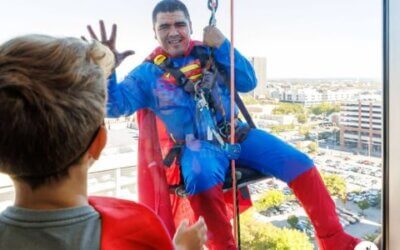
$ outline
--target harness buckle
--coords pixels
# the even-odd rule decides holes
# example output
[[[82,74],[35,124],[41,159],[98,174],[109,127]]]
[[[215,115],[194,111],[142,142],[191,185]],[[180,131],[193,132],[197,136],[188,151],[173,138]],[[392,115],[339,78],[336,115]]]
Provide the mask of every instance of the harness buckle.
[[[161,54],[160,54],[156,56],[153,61],[154,61],[154,64],[159,65],[161,65],[167,58],[165,55]]]

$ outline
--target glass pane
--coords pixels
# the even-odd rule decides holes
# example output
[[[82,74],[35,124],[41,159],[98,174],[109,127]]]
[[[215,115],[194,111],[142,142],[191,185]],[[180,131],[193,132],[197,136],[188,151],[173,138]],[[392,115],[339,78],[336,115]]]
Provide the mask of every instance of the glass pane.
[[[252,19],[242,19],[237,25],[238,46],[252,43],[250,38],[257,37],[257,44],[249,49],[253,64],[259,79],[266,79],[262,89],[256,90],[249,96],[244,96],[258,126],[281,138],[312,157],[335,201],[340,223],[346,232],[356,237],[372,241],[380,235],[382,227],[381,189],[382,185],[382,137],[383,133],[382,118],[382,37],[381,1],[336,1],[331,3],[310,1],[290,2],[263,1],[252,13]],[[248,247],[264,240],[264,245],[275,246],[277,239],[254,237],[258,233],[282,235],[291,233],[279,230],[283,228],[291,228],[302,232],[310,238],[304,240],[301,235],[292,236],[302,242],[309,241],[316,248],[315,228],[311,225],[310,220],[286,184],[275,179],[253,184],[250,189],[256,204],[255,220],[270,223],[279,229],[259,223],[254,227],[254,221],[244,216],[242,230],[251,230],[248,234],[242,233],[242,242]],[[245,29],[251,23],[259,29]],[[287,242],[289,248],[297,249],[292,242]],[[249,13],[239,11],[238,16],[244,16]],[[243,9],[249,6],[241,6],[237,9]],[[255,20],[261,20],[258,27]]]
[[[240,217],[240,243],[243,249],[313,249],[319,246],[315,235],[325,236],[324,245],[352,242],[353,238],[340,233],[342,226],[349,235],[373,242],[382,232],[381,208],[383,115],[382,100],[382,2],[377,0],[299,1],[255,1],[236,1],[235,12],[236,83],[242,100],[258,129],[252,128],[240,143],[241,153],[236,164],[239,181],[248,184],[247,189],[240,186],[240,210],[245,210]],[[216,30],[211,39],[219,46],[212,51],[217,67],[209,69],[210,75],[217,72],[211,85],[207,87],[200,54],[186,54],[189,39],[202,40],[204,27],[208,24],[211,13],[207,6],[207,1],[183,1],[188,7],[191,23],[181,11],[178,16],[158,15],[152,24],[151,13],[158,0],[137,2],[77,1],[58,2],[41,0],[33,3],[19,1],[7,2],[7,12],[0,17],[1,23],[8,23],[0,34],[0,44],[22,33],[44,33],[54,36],[87,36],[86,25],[90,24],[98,35],[97,19],[103,18],[109,35],[113,21],[118,25],[117,51],[134,49],[136,54],[125,59],[117,69],[115,77],[108,80],[123,84],[109,92],[108,117],[104,120],[108,133],[108,142],[100,157],[88,171],[88,195],[116,197],[144,203],[159,215],[172,234],[183,218],[189,218],[192,224],[199,214],[205,218],[214,245],[222,244],[224,249],[233,244],[232,223],[233,206],[223,204],[223,196],[232,201],[231,189],[225,188],[230,178],[229,160],[235,152],[226,148],[228,121],[230,117],[228,81],[230,58],[230,43],[222,39]],[[217,28],[230,40],[229,1],[220,1],[216,13]],[[9,177],[0,174],[0,211],[12,204],[14,189]],[[179,69],[193,87],[179,86],[179,76],[157,64],[162,56],[169,57],[173,70]],[[246,119],[236,106],[236,126],[246,132]],[[165,167],[163,161],[175,144],[177,154],[171,167]],[[247,207],[250,195],[253,207]],[[211,55],[206,48],[206,60]],[[154,51],[160,44],[163,49]],[[336,205],[336,209],[331,201],[330,194]],[[146,108],[147,112],[135,112]]]

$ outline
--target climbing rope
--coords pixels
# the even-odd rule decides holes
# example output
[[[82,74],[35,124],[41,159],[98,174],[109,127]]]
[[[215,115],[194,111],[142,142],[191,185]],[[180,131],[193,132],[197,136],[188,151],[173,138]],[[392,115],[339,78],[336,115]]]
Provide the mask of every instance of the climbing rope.
[[[233,144],[235,143],[235,119],[234,115],[235,111],[235,69],[234,46],[234,0],[231,0],[230,3],[231,6],[230,11],[230,30],[231,28],[230,37],[231,44],[230,53],[230,105],[231,103],[230,109],[230,113],[231,117],[230,118],[231,128],[230,135],[231,133],[230,143]],[[231,170],[233,191],[234,227],[234,236],[238,249],[240,249],[240,231],[238,207],[237,181],[236,176],[236,169],[235,160],[231,160]]]
[[[230,21],[231,32],[230,37],[231,44],[230,55],[230,112],[230,124],[233,126],[230,126],[230,144],[233,145],[236,143],[235,138],[235,88],[235,80],[234,43],[234,0],[231,0]],[[235,161],[233,158],[231,161],[231,171],[233,194],[233,202],[234,236],[236,245],[240,250],[240,232],[239,211],[238,200],[237,187],[236,168]],[[218,7],[218,0],[208,0],[208,8],[211,12],[211,16],[209,22],[209,26],[216,26],[216,19],[215,15]]]

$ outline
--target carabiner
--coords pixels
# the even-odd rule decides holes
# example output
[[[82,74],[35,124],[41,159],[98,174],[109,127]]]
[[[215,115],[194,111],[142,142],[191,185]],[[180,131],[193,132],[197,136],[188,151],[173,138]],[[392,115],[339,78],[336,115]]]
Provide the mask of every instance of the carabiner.
[[[216,11],[218,7],[218,0],[209,0],[208,3],[208,7],[210,11],[212,11],[216,12]]]
[[[209,0],[208,3],[208,9],[212,12],[211,15],[209,22],[209,25],[212,26],[216,26],[216,21],[215,14],[217,10],[218,6],[218,0]]]

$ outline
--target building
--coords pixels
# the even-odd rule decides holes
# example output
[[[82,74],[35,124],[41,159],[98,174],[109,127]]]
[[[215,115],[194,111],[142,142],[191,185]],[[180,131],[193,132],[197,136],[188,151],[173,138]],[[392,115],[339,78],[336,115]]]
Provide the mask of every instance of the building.
[[[283,114],[277,115],[273,114],[273,110],[278,106],[275,105],[264,104],[262,105],[248,105],[247,108],[257,126],[261,128],[267,128],[268,126],[285,125],[297,124],[297,118],[293,115],[281,115]]]
[[[348,100],[357,100],[360,95],[360,90],[354,89],[344,89],[342,90],[323,90],[322,93],[322,98],[323,102],[332,102],[330,103],[340,102]]]
[[[343,90],[321,90],[313,88],[298,88],[294,89],[291,88],[283,90],[282,88],[279,92],[279,100],[283,102],[287,102],[298,103],[308,106],[325,102],[334,103],[341,102],[347,100],[351,100],[358,99],[359,93],[360,95],[360,90],[353,90],[349,89]],[[277,96],[277,94],[273,92],[270,96]]]
[[[381,156],[382,150],[382,103],[378,100],[359,100],[359,101],[343,103],[342,102],[340,116],[340,142],[341,148],[365,155],[376,156]]]
[[[252,91],[249,93],[255,98],[259,98],[263,96],[265,96],[266,92],[267,75],[266,74],[266,58],[264,57],[250,57],[249,60],[253,67],[258,81],[256,88]]]
[[[262,119],[267,121],[271,121],[275,125],[286,125],[297,124],[297,118],[293,115],[276,115],[272,114],[270,115],[266,115],[259,117]]]
[[[298,89],[288,89],[281,92],[279,96],[280,101],[284,102],[288,102],[304,104],[305,106],[309,106],[315,104],[317,104],[323,102],[323,94],[319,91],[315,89],[311,88],[300,88]]]

